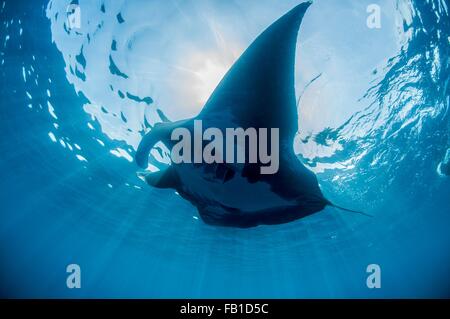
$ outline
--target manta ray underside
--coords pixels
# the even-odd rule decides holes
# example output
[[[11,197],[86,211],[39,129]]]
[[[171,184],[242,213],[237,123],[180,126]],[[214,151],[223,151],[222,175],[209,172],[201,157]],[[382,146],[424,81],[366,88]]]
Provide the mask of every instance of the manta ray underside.
[[[144,168],[148,166],[149,153],[156,143],[161,142],[170,148],[174,143],[171,139],[171,133],[175,128],[182,127],[192,131],[194,126],[194,120],[201,120],[204,128],[213,127],[222,129],[229,128],[279,128],[279,170],[274,174],[265,175],[260,173],[261,163],[246,164],[241,166],[228,163],[196,164],[189,163],[171,164],[157,172],[142,172],[137,174],[150,185],[159,188],[173,188],[184,198],[196,206],[202,219],[208,224],[243,228],[256,226],[286,223],[312,214],[321,210],[328,205],[335,206],[324,197],[318,185],[316,176],[309,170],[303,166],[294,153],[293,146],[294,137],[298,129],[298,118],[294,84],[295,55],[298,32],[303,17],[311,2],[305,2],[292,9],[263,32],[249,47],[229,70],[215,90],[198,116],[194,118],[181,121],[157,124],[142,140],[135,157],[138,165]]]

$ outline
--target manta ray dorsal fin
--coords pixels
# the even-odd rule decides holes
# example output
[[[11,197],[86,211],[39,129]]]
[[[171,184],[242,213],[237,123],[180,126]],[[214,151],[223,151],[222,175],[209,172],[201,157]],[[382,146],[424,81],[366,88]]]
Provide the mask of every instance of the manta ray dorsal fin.
[[[215,90],[199,115],[199,119],[221,122],[222,126],[229,127],[279,128],[281,141],[292,141],[298,129],[298,118],[294,87],[295,55],[298,32],[302,19],[311,2],[304,2],[287,13],[265,30],[250,46],[241,56],[224,77]]]

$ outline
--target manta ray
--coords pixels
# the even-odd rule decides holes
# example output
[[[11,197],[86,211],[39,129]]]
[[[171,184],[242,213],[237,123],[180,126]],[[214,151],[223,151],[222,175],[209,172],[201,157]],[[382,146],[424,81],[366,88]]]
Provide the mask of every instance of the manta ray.
[[[134,157],[137,163],[142,168],[148,167],[149,153],[155,144],[161,142],[168,146],[174,145],[170,133],[179,126],[192,131],[195,120],[201,120],[205,127],[279,128],[279,170],[274,174],[260,174],[261,163],[247,163],[241,166],[229,163],[189,163],[171,164],[156,172],[139,172],[138,176],[154,187],[175,189],[179,195],[193,204],[197,209],[202,220],[206,223],[212,225],[245,228],[261,225],[272,225],[290,222],[323,210],[328,205],[344,209],[333,204],[325,198],[320,189],[316,176],[300,162],[293,150],[294,138],[298,130],[298,118],[294,82],[295,56],[298,32],[303,16],[312,2],[304,2],[295,7],[275,22],[256,38],[225,75],[200,112],[196,117],[176,122],[157,123],[143,138]]]

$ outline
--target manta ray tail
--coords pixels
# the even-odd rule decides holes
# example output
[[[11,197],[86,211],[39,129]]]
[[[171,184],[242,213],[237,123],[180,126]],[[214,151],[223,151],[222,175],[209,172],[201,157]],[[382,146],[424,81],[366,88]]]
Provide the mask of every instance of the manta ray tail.
[[[373,217],[373,215],[370,215],[370,214],[359,211],[357,211],[345,208],[334,204],[330,202],[329,201],[329,205],[338,209],[348,212],[359,214],[369,217]]]

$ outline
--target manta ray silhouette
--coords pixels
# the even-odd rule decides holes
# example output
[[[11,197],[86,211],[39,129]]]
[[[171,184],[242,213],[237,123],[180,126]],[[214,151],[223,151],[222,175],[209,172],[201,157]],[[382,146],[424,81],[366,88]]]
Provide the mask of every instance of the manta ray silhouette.
[[[295,7],[274,23],[259,36],[234,64],[217,87],[198,116],[194,118],[171,123],[159,123],[144,137],[139,146],[135,158],[138,165],[144,168],[148,166],[149,152],[158,141],[172,147],[174,143],[170,138],[172,130],[178,127],[184,127],[192,132],[194,120],[202,120],[203,127],[228,128],[279,128],[279,169],[275,174],[265,175],[260,173],[261,163],[240,165],[233,165],[229,163],[197,164],[188,163],[172,164],[157,172],[142,172],[137,174],[150,185],[159,188],[173,188],[184,198],[196,206],[203,221],[208,224],[243,228],[256,226],[286,223],[312,214],[321,210],[328,205],[335,206],[323,196],[315,175],[302,165],[294,153],[293,146],[294,137],[298,129],[298,118],[294,84],[295,55],[298,30],[304,15],[311,2],[304,2]]]

